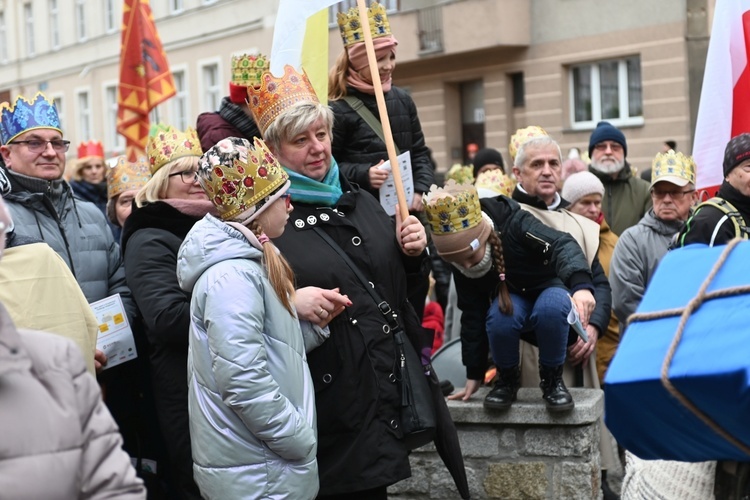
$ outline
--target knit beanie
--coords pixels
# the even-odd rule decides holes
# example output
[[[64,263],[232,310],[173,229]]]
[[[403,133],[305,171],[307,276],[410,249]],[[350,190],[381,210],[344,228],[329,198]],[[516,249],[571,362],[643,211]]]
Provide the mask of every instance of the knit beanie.
[[[484,166],[489,164],[498,166],[502,169],[504,166],[503,158],[500,152],[492,148],[484,148],[475,153],[473,160],[473,170],[474,178],[476,179],[479,169]]]
[[[589,150],[588,148],[589,157],[591,157],[595,146],[599,143],[608,140],[619,143],[623,148],[625,157],[627,157],[627,143],[624,134],[618,129],[610,124],[608,121],[600,121],[590,137]]]
[[[723,165],[723,171],[725,177],[737,166],[743,161],[750,158],[750,133],[743,133],[731,139],[728,143],[725,150]]]
[[[563,199],[567,201],[572,205],[582,198],[591,194],[597,194],[604,195],[604,186],[597,176],[588,171],[582,171],[570,175],[565,181],[563,185],[561,195]]]

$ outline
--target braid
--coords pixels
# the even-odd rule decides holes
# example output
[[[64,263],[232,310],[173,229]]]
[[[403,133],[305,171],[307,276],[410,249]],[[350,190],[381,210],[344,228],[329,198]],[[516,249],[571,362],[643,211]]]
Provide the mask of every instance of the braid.
[[[280,254],[274,244],[270,240],[262,243],[263,251],[263,260],[268,271],[269,280],[277,296],[285,308],[291,315],[296,317],[295,311],[292,304],[295,292],[294,274],[286,259]],[[250,226],[251,231],[258,237],[264,233],[261,225],[256,219]]]
[[[498,305],[501,312],[506,315],[513,315],[513,306],[507,284],[504,278],[506,272],[503,252],[502,241],[495,231],[491,231],[488,240],[491,246],[493,262],[497,271],[501,276],[498,291]]]

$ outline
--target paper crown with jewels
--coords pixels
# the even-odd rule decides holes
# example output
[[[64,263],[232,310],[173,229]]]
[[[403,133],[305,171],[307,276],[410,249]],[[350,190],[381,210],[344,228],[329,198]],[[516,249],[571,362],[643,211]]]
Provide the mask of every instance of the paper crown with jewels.
[[[692,157],[670,149],[667,153],[660,153],[656,155],[652,163],[652,167],[651,188],[658,182],[665,181],[681,187],[690,183],[695,184],[696,176],[696,166]]]
[[[104,159],[104,148],[102,143],[98,141],[91,140],[88,142],[83,142],[78,145],[77,152],[78,160],[85,160],[91,158],[95,158]]]
[[[151,173],[155,174],[163,165],[179,158],[191,156],[199,157],[203,154],[197,134],[193,128],[189,128],[184,132],[176,129],[171,126],[158,125],[155,130],[153,136],[148,137],[147,152]]]
[[[232,56],[231,63],[231,80],[229,85],[230,91],[230,100],[236,104],[242,104],[246,102],[248,96],[247,91],[247,87],[254,87],[260,85],[261,77],[263,73],[269,70],[270,64],[268,58],[261,54],[255,55],[242,54],[238,56]]]
[[[509,152],[512,162],[515,161],[515,158],[522,145],[529,140],[550,135],[545,130],[538,126],[529,126],[518,130],[512,135],[509,146]]]
[[[443,188],[438,188],[435,184],[431,187],[430,191],[425,197],[425,209],[432,231],[434,235],[442,235],[461,232],[476,227],[482,220],[482,213],[476,188],[470,184],[458,184],[452,179],[447,182]]]
[[[516,184],[515,181],[503,173],[502,169],[492,169],[480,173],[476,179],[475,184],[478,194],[480,198],[491,197],[495,197],[499,195],[511,196]]]
[[[457,163],[452,166],[445,175],[446,181],[452,179],[459,184],[466,183],[473,183],[474,181],[473,168],[470,166],[462,165]]]
[[[125,156],[119,156],[114,166],[107,169],[106,175],[107,189],[107,197],[110,199],[126,191],[135,190],[139,190],[144,187],[151,177],[151,173],[148,160],[145,156],[139,157],[136,162],[129,162]]]
[[[362,26],[359,15],[359,11],[357,7],[353,7],[344,13],[342,12],[338,13],[337,20],[344,47],[357,43],[364,42],[364,38]],[[367,13],[370,26],[370,31],[373,39],[374,38],[392,35],[389,21],[387,17],[386,10],[380,3],[375,2],[367,9]]]
[[[245,214],[244,218],[251,217],[260,211],[274,194],[287,183],[289,177],[265,144],[261,139],[254,138],[254,145],[244,138],[230,137],[219,142],[208,150],[202,157],[199,163],[198,174],[199,181],[210,199],[214,203],[222,220],[233,220]]]
[[[269,71],[264,72],[261,77],[260,86],[247,88],[249,106],[255,121],[263,135],[270,124],[285,110],[294,104],[300,102],[310,102],[319,103],[316,93],[304,71],[300,73],[290,65],[285,65],[284,74],[281,78],[277,78]]]
[[[3,102],[0,106],[0,143],[7,144],[24,132],[35,129],[52,129],[62,133],[59,116],[53,102],[39,91],[31,102],[21,95],[17,96],[15,103]]]

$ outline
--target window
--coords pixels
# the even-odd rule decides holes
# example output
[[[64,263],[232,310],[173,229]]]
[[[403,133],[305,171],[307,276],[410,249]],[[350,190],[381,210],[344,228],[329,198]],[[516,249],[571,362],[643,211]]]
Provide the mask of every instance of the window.
[[[60,40],[59,17],[58,3],[57,0],[49,0],[48,10],[50,18],[50,34],[51,46],[52,50],[56,50],[60,48]]]
[[[159,124],[161,121],[161,113],[158,105],[157,107],[152,108],[149,114],[149,118],[150,124]]]
[[[87,37],[86,14],[86,0],[76,0],[76,7],[75,11],[76,15],[76,19],[77,37],[80,42],[86,41]]]
[[[53,104],[57,111],[60,123],[61,129],[65,131],[64,120],[64,116],[63,100],[62,96],[52,96]]]
[[[7,63],[8,59],[7,40],[7,35],[5,21],[4,13],[0,11],[0,63]]]
[[[106,132],[106,143],[112,147],[115,153],[123,152],[125,149],[125,141],[123,136],[117,133],[118,95],[118,87],[116,83],[105,87]]]
[[[512,104],[514,108],[525,107],[525,91],[524,76],[523,72],[517,72],[509,75],[511,79],[512,89]]]
[[[341,0],[329,8],[329,25],[337,25],[337,14],[340,12],[346,12],[351,8],[357,8],[357,0]],[[398,0],[381,0],[379,3],[385,7],[387,13],[398,11]]]
[[[28,57],[33,57],[35,54],[34,25],[34,21],[32,7],[31,3],[25,3],[24,6],[24,20],[25,24],[26,44],[26,51]]]
[[[91,113],[89,95],[88,91],[80,91],[77,96],[78,106],[78,140],[81,142],[85,142],[91,140]]]
[[[175,127],[181,130],[185,130],[188,126],[188,92],[186,82],[185,72],[182,70],[178,70],[173,72],[173,76],[176,92],[175,96],[171,99],[172,109],[171,108],[172,114],[171,120]]]
[[[574,128],[590,128],[595,126],[598,121],[605,120],[610,121],[614,126],[643,124],[642,94],[640,58],[636,56],[628,58],[574,66],[570,68],[571,108],[571,120]]]
[[[105,30],[107,33],[111,33],[117,30],[116,13],[115,0],[104,0],[104,18]]]
[[[169,0],[170,9],[170,13],[173,14],[177,14],[182,12],[184,8],[183,4],[183,0]]]
[[[203,100],[203,109],[208,110],[218,110],[221,98],[221,94],[219,78],[219,70],[218,63],[213,63],[202,66]]]

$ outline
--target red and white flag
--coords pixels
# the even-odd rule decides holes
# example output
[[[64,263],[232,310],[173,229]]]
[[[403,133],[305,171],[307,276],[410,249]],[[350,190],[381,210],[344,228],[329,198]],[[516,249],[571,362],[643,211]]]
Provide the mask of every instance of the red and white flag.
[[[723,182],[723,171],[722,167],[724,152],[727,143],[732,137],[745,132],[750,132],[750,67],[748,63],[750,51],[750,0],[716,0],[715,10],[706,63],[696,127],[693,154],[697,167],[697,188],[712,191]]]

